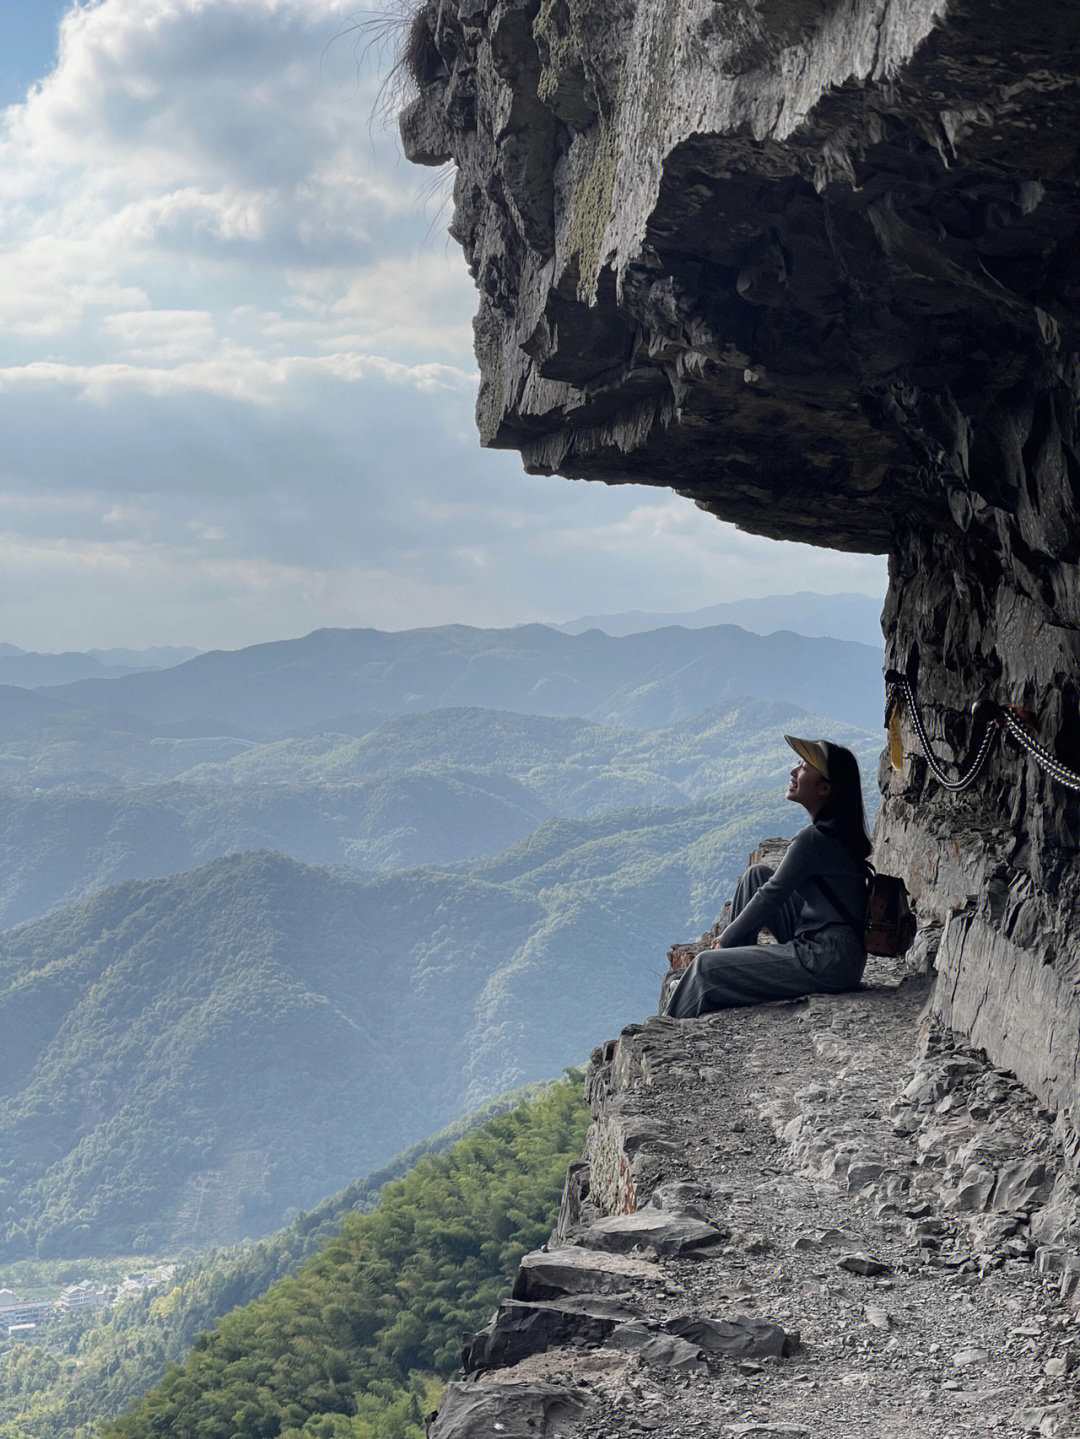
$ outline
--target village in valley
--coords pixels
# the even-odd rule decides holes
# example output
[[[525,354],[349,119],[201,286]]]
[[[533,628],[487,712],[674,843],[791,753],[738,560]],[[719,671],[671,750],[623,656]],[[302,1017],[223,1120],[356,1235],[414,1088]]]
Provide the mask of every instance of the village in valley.
[[[125,1275],[117,1284],[94,1278],[88,1278],[65,1286],[57,1293],[43,1297],[28,1298],[7,1287],[0,1287],[0,1333],[13,1340],[37,1335],[39,1328],[53,1320],[79,1312],[108,1309],[171,1281],[176,1271],[176,1264],[162,1263],[148,1269],[137,1270]],[[35,1288],[34,1292],[40,1297],[40,1290]]]

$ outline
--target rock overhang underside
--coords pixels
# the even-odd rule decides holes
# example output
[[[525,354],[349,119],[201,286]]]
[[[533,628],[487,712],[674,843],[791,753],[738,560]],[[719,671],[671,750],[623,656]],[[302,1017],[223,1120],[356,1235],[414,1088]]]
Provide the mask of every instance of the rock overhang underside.
[[[1071,353],[1080,271],[1076,242],[1080,83],[1079,7],[903,0],[760,0],[759,4],[697,0],[599,4],[592,0],[443,0],[420,9],[413,29],[424,41],[420,94],[401,116],[402,137],[412,159],[456,165],[452,232],[462,245],[481,297],[475,332],[482,377],[477,416],[483,443],[519,449],[529,471],[670,487],[750,531],[850,550],[888,552],[911,514],[938,525],[964,506],[969,477],[953,463],[958,415],[969,431],[975,488],[1007,489],[1008,436],[995,436],[995,416],[1023,391],[1043,391]]]

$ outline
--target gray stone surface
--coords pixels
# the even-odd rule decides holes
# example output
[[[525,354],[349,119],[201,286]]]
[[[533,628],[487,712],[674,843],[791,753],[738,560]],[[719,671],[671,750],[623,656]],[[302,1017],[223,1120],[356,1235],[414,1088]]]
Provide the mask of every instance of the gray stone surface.
[[[489,1324],[482,1330],[463,1338],[462,1366],[466,1375],[510,1366],[529,1356],[568,1343],[601,1344],[618,1325],[634,1319],[636,1311],[614,1301],[594,1298],[586,1301],[523,1301],[511,1299],[501,1304]]]
[[[1072,1436],[1080,1419],[1074,1376],[1080,1348],[1080,1231],[1063,1127],[1025,1089],[924,1015],[918,1052],[910,1046],[927,987],[907,981],[890,987],[878,965],[865,992],[724,1013],[678,1024],[649,1020],[597,1049],[586,1083],[595,1120],[588,1151],[598,1172],[617,1169],[621,1136],[657,1177],[642,1210],[612,1215],[597,1209],[593,1184],[579,1185],[563,1220],[578,1238],[604,1228],[632,1236],[631,1219],[665,1223],[688,1198],[725,1241],[652,1259],[567,1245],[560,1236],[524,1258],[511,1298],[464,1348],[469,1378],[451,1386],[431,1433],[437,1438],[558,1433],[566,1439],[601,1439],[645,1433],[664,1439],[712,1439],[725,1434],[890,1439],[984,1439],[987,1434]],[[852,1273],[839,1267],[845,1255],[861,1256]]]
[[[804,1426],[772,1423],[764,1421],[745,1424],[734,1424],[725,1426],[724,1433],[734,1439],[811,1439],[811,1431]]]
[[[633,1214],[612,1216],[595,1221],[584,1233],[583,1242],[590,1248],[626,1253],[641,1249],[660,1255],[684,1255],[721,1242],[725,1236],[722,1231],[702,1220],[670,1214],[648,1208]]]
[[[862,1251],[854,1251],[840,1255],[837,1261],[839,1267],[851,1273],[866,1276],[871,1276],[887,1274],[891,1271],[892,1265]]]
[[[560,1247],[547,1251],[537,1251],[524,1255],[513,1290],[513,1298],[539,1300],[559,1297],[568,1294],[600,1294],[620,1291],[635,1283],[648,1283],[659,1279],[656,1263],[637,1257],[573,1247]]]
[[[654,1325],[635,1322],[618,1326],[611,1333],[607,1341],[611,1348],[638,1356],[643,1363],[682,1370],[703,1368],[703,1351],[698,1345],[675,1335],[661,1331]]]
[[[573,1432],[574,1424],[584,1410],[583,1396],[576,1395],[568,1388],[550,1384],[526,1382],[483,1389],[452,1382],[445,1391],[436,1417],[428,1429],[428,1439],[490,1439],[496,1433],[503,1439],[562,1439]]]
[[[686,1317],[669,1320],[666,1327],[669,1331],[698,1346],[707,1353],[739,1358],[784,1357],[798,1349],[798,1337],[785,1331],[783,1327],[767,1320],[742,1315],[731,1319],[713,1319],[701,1317]]]

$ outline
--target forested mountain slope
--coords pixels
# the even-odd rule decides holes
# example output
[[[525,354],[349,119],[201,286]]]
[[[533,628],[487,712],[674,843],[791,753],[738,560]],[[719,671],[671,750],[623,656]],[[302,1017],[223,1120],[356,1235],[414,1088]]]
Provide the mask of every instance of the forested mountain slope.
[[[184,1362],[199,1332],[239,1306],[248,1305],[337,1238],[343,1223],[353,1226],[384,1197],[388,1210],[438,1246],[457,1218],[463,1195],[470,1203],[479,1252],[466,1270],[486,1301],[493,1286],[501,1285],[518,1252],[549,1228],[564,1165],[576,1157],[587,1116],[576,1084],[559,1083],[537,1093],[506,1097],[425,1142],[423,1149],[432,1157],[458,1145],[445,1159],[414,1169],[425,1158],[418,1148],[400,1156],[389,1168],[357,1181],[277,1234],[234,1250],[200,1257],[185,1265],[168,1291],[149,1292],[112,1310],[105,1320],[84,1313],[64,1322],[63,1334],[30,1338],[0,1354],[0,1439],[91,1439],[101,1422],[130,1405],[161,1379],[168,1362]],[[389,1437],[416,1413],[411,1392],[424,1393],[426,1377],[414,1381],[368,1357],[360,1374],[355,1353],[346,1355],[354,1370],[353,1409],[365,1408],[374,1431]],[[420,1357],[425,1372],[435,1368],[435,1354],[454,1341],[459,1305],[445,1303],[453,1289],[439,1273],[435,1282],[407,1295],[383,1332],[415,1310],[436,1321],[429,1353]],[[299,1292],[328,1304],[339,1285],[361,1286],[367,1277],[362,1261],[345,1272],[323,1268],[326,1284],[303,1280]],[[292,1319],[289,1296],[280,1291],[256,1308],[263,1342]],[[189,1417],[177,1411],[176,1370],[166,1388],[177,1433]],[[398,1243],[391,1257],[405,1270],[416,1272],[416,1257]],[[161,1400],[154,1396],[138,1413],[159,1410]],[[482,1126],[469,1146],[459,1141]],[[303,1405],[300,1388],[288,1398]],[[388,1194],[383,1186],[402,1179]]]
[[[460,1334],[479,1325],[505,1292],[522,1253],[544,1241],[554,1222],[566,1166],[580,1151],[587,1120],[577,1085],[560,1084],[539,1099],[474,1132],[443,1157],[423,1161],[407,1177],[387,1187],[377,1210],[368,1215],[347,1215],[340,1234],[293,1279],[285,1279],[259,1301],[230,1315],[126,1418],[105,1427],[106,1439],[132,1439],[167,1434],[174,1439],[224,1439],[233,1435],[329,1435],[349,1439],[421,1439],[429,1377],[451,1374],[460,1362]]]
[[[234,1240],[279,1224],[288,1208],[309,1205],[466,1109],[462,1084],[447,1083],[447,1064],[465,1065],[459,1021],[471,1014],[483,982],[479,957],[519,946],[545,917],[541,904],[509,887],[419,873],[360,884],[263,853],[224,860],[188,875],[112,888],[85,903],[0,937],[0,983],[7,1041],[0,1056],[0,1146],[6,1158],[0,1190],[0,1230],[7,1253],[149,1252],[196,1240]]]
[[[0,1056],[0,1236],[5,1254],[148,1251],[187,1242],[227,1242],[268,1229],[484,1099],[579,1061],[599,1034],[653,1008],[667,944],[712,922],[754,842],[795,822],[783,800],[752,797],[673,810],[639,809],[590,820],[552,821],[496,859],[451,872],[415,870],[355,879],[263,853],[231,857],[170,879],[122,884],[0,937],[0,1007],[9,1039]]]
[[[268,848],[308,863],[369,871],[451,863],[501,852],[553,816],[586,817],[634,806],[680,806],[713,796],[758,790],[781,793],[792,758],[782,732],[827,733],[852,745],[872,775],[879,736],[815,717],[781,702],[738,699],[664,729],[647,730],[468,708],[399,717],[360,737],[332,734],[253,745],[226,763],[197,765],[180,780],[164,784],[99,783],[88,791],[62,784],[18,785],[0,797],[0,927],[22,923],[120,880],[166,876],[237,851]],[[139,741],[132,763],[148,756],[167,764],[170,751],[163,742]],[[72,745],[63,744],[59,763],[71,762]]]
[[[869,758],[880,748],[880,728],[866,731],[848,722],[808,712],[792,702],[738,696],[664,726],[645,729],[628,725],[604,724],[573,717],[549,717],[464,707],[396,717],[360,736],[326,734],[255,745],[221,763],[201,765],[186,772],[186,781],[273,782],[308,780],[342,784],[407,769],[497,771],[528,787],[554,812],[566,815],[594,814],[635,804],[678,804],[726,791],[776,783],[790,765],[792,752],[783,742],[783,731],[827,733]]]
[[[175,784],[104,789],[88,794],[64,790],[36,793],[19,790],[0,797],[0,924],[10,926],[36,918],[60,905],[75,903],[107,885],[133,878],[165,877],[241,850],[270,849],[317,865],[339,865],[370,872],[461,860],[500,851],[530,833],[552,813],[538,796],[510,778],[482,771],[416,769],[392,772],[367,782],[339,784],[253,781],[224,788],[219,784]]]

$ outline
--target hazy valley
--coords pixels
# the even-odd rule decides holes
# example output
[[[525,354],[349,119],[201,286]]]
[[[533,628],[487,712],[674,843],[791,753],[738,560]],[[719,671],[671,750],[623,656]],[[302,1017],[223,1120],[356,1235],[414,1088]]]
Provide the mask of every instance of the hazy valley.
[[[533,627],[507,631],[334,632],[105,679],[5,690],[0,716],[0,923],[0,1007],[10,1039],[0,1063],[0,1255],[8,1266],[84,1256],[185,1255],[267,1234],[493,1097],[580,1063],[598,1038],[654,1007],[667,944],[712,922],[756,841],[797,826],[783,795],[791,757],[781,733],[830,733],[860,754],[871,807],[880,737],[880,654],[867,645],[783,633],[764,637],[727,627],[573,636]],[[254,1297],[275,1267],[256,1263],[259,1283],[223,1286],[224,1306]],[[39,1432],[0,1428],[3,1439],[64,1432],[51,1418]],[[152,1353],[182,1354],[177,1330]]]

